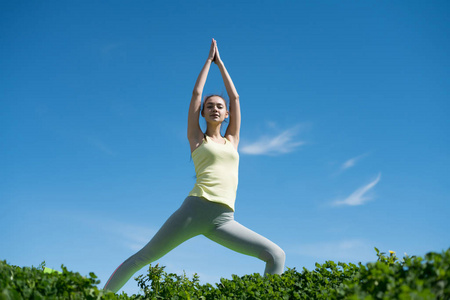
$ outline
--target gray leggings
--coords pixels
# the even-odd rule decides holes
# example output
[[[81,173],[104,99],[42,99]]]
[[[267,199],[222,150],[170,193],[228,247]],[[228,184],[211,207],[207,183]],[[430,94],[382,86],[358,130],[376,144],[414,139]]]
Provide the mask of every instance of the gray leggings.
[[[198,235],[202,234],[213,241],[240,253],[256,257],[266,262],[265,274],[281,274],[284,268],[285,254],[281,248],[266,238],[245,227],[234,220],[234,213],[229,207],[197,197],[188,196],[181,206],[164,224],[147,245],[122,263],[111,276],[103,289],[116,292],[131,278],[131,276],[143,267],[157,260],[185,241]]]

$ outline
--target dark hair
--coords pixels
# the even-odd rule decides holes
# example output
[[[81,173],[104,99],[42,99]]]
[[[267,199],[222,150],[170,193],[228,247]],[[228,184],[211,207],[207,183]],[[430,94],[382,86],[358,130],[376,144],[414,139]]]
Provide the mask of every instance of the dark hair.
[[[222,95],[214,94],[209,94],[211,95],[208,95],[204,98],[203,103],[201,109],[201,113],[205,112],[204,111],[205,104],[207,100],[213,97],[218,97],[222,99],[225,103],[225,105],[228,111],[228,102]]]

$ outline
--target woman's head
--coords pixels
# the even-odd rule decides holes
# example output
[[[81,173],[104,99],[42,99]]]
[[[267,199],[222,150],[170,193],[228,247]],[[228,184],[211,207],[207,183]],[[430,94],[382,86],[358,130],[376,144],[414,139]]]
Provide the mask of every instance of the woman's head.
[[[228,116],[227,102],[222,96],[216,95],[210,95],[205,98],[201,111],[201,115],[205,118],[206,122],[217,122],[222,123]]]

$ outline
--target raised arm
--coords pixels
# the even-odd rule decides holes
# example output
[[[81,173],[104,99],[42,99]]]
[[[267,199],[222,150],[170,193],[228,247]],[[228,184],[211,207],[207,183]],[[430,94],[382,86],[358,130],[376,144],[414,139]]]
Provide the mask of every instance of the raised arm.
[[[215,43],[215,56],[214,61],[219,68],[223,79],[229,99],[229,124],[225,133],[225,137],[232,142],[236,149],[237,149],[239,142],[239,138],[241,119],[240,105],[239,100],[239,96],[229,74],[226,69],[224,64],[220,57],[218,49]]]
[[[198,77],[194,87],[190,104],[188,116],[188,125],[187,136],[190,144],[191,152],[193,152],[201,143],[203,139],[203,134],[200,127],[199,123],[199,119],[201,107],[201,102],[203,90],[209,71],[211,64],[214,59],[215,55],[215,42],[213,38],[207,61],[205,63]]]

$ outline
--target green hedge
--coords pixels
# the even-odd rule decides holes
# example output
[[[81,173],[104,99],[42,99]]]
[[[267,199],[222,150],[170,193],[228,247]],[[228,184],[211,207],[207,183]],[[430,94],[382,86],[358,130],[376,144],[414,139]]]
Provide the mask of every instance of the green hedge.
[[[210,284],[200,284],[197,274],[190,280],[185,274],[181,275],[165,272],[163,266],[150,266],[147,274],[135,278],[142,293],[134,295],[106,293],[97,288],[98,280],[94,273],[90,273],[88,277],[83,277],[78,273],[70,272],[62,265],[62,272],[44,273],[44,263],[37,267],[20,267],[9,265],[4,261],[0,261],[0,300],[7,299],[450,299],[450,249],[441,253],[429,253],[422,257],[405,257],[400,261],[392,251],[388,255],[381,253],[375,248],[378,258],[376,262],[366,264],[336,263],[328,261],[323,264],[316,264],[316,270],[310,271],[304,268],[301,272],[293,268],[280,275],[271,275],[266,277],[256,274],[239,277],[234,274],[231,280],[223,279],[214,286]]]

